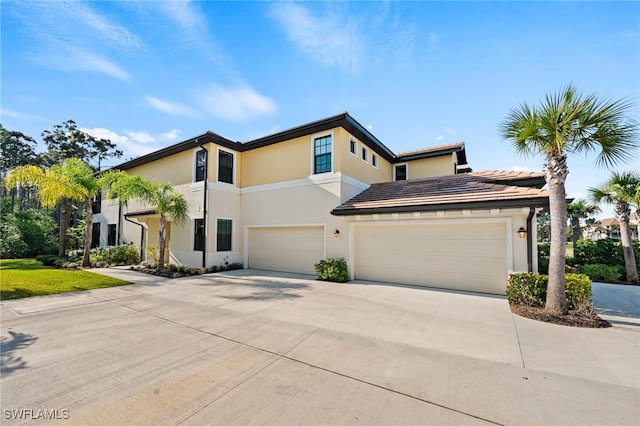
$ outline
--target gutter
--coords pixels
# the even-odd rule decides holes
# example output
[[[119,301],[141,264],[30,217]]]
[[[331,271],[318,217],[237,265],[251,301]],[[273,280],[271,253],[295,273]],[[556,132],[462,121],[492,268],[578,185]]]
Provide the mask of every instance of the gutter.
[[[532,220],[535,215],[535,207],[530,207],[529,213],[527,217],[526,228],[527,226],[527,252],[528,272],[531,273],[533,272],[533,253],[532,244],[533,246],[532,225],[533,225]]]
[[[202,262],[202,268],[206,268],[206,263],[207,227],[208,229],[207,220],[207,203],[208,181],[208,157],[209,151],[203,146],[205,145],[200,145],[200,147],[205,153],[205,161],[204,180],[203,211],[204,233],[203,237]]]
[[[140,226],[141,230],[140,245],[140,260],[142,263],[144,252],[143,244],[144,240],[144,227],[141,223],[132,221],[125,215],[124,214],[124,219],[128,222]]]

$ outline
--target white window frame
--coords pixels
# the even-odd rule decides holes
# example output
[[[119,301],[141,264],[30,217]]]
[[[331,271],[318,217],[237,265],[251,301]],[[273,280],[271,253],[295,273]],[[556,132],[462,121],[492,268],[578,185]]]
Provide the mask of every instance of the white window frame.
[[[310,171],[309,175],[310,177],[322,175],[328,173],[334,173],[335,167],[335,151],[334,134],[333,130],[328,132],[323,132],[311,135],[310,136]],[[321,138],[326,137],[329,136],[331,140],[331,170],[327,172],[315,173],[315,140]]]
[[[372,150],[371,155],[371,163],[372,167],[376,168],[377,170],[378,166],[378,155],[374,152]]]
[[[365,163],[369,163],[369,154],[368,149],[363,143],[362,145],[360,155],[361,160]]]
[[[356,157],[358,156],[358,143],[355,139],[351,138],[350,137],[349,146],[349,153]],[[352,143],[354,147],[354,151],[351,151],[351,145]]]

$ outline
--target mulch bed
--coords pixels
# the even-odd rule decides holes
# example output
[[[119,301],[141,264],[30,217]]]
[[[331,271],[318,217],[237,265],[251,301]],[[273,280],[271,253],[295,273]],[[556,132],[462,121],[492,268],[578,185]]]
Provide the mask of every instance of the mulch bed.
[[[567,314],[563,315],[557,315],[545,312],[543,307],[539,307],[522,304],[510,304],[511,311],[520,316],[539,321],[567,326],[589,328],[605,328],[613,326],[609,322],[601,318],[596,313],[574,310],[569,310]]]

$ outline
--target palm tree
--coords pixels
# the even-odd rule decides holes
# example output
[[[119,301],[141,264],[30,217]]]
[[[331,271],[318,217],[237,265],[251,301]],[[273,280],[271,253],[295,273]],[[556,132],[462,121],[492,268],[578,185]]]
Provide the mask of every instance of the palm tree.
[[[638,282],[638,273],[634,251],[631,238],[631,231],[629,222],[631,215],[631,207],[638,204],[637,198],[640,191],[640,174],[636,172],[624,172],[622,173],[614,172],[608,180],[600,186],[589,189],[592,199],[597,203],[603,202],[614,205],[614,212],[617,220],[619,221],[622,247],[627,275],[627,280],[631,282]]]
[[[500,129],[502,135],[505,140],[511,141],[517,153],[524,156],[543,155],[545,159],[544,168],[545,178],[548,186],[551,221],[551,241],[548,288],[545,309],[550,312],[565,313],[567,309],[565,278],[567,222],[567,208],[565,184],[568,173],[567,153],[598,151],[596,161],[598,165],[610,166],[627,159],[637,148],[636,138],[638,127],[634,120],[626,117],[626,113],[633,104],[625,100],[614,101],[607,99],[602,100],[593,95],[584,96],[571,86],[567,86],[556,94],[547,96],[539,105],[531,107],[524,102],[518,109],[512,109]]]
[[[86,225],[82,267],[90,267],[90,262],[89,258],[92,242],[93,213],[92,206],[94,199],[101,187],[101,182],[94,174],[93,169],[85,162],[76,158],[72,158],[46,169],[32,165],[16,167],[8,174],[5,183],[9,189],[19,186],[36,186],[42,205],[46,207],[52,207],[62,200],[70,200],[84,202],[86,206]],[[60,236],[62,255],[64,255],[63,235]],[[64,232],[65,228],[61,226],[60,233]]]
[[[593,214],[601,211],[597,205],[590,204],[585,200],[581,199],[577,199],[567,205],[567,213],[572,231],[572,240],[574,248],[575,248],[577,242],[581,237],[580,219],[586,219]]]
[[[137,199],[155,207],[156,213],[160,215],[159,222],[159,253],[158,268],[161,272],[164,268],[164,261],[166,249],[166,223],[169,216],[178,224],[184,223],[187,219],[188,203],[182,194],[175,192],[170,184],[151,182],[139,176],[129,175],[120,171],[112,171],[104,175],[105,186],[107,189],[106,198],[115,198],[125,205],[132,199]]]

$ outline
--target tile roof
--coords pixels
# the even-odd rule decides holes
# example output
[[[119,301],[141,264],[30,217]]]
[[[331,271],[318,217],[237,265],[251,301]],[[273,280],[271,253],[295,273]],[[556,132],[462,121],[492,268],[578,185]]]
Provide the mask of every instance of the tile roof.
[[[430,153],[434,152],[447,151],[447,150],[463,148],[464,146],[464,142],[460,142],[456,143],[449,144],[436,146],[432,147],[400,152],[396,154],[399,157],[410,156],[416,154]]]
[[[334,209],[331,214],[342,215],[423,211],[448,210],[475,208],[521,207],[540,207],[548,205],[548,191],[516,184],[519,179],[531,178],[528,173],[509,172],[475,172],[470,173],[376,184]],[[495,183],[496,176],[500,177],[501,183]]]

